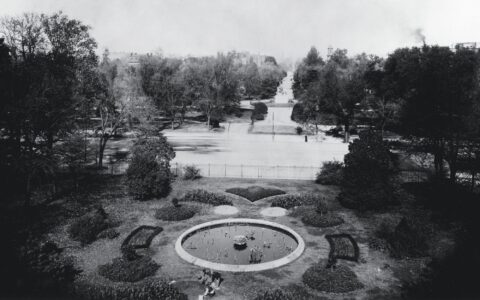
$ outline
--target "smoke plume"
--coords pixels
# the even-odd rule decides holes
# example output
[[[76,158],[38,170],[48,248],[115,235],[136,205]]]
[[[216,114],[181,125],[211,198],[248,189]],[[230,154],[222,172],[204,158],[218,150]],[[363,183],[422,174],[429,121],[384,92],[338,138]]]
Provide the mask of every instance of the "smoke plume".
[[[412,34],[413,34],[414,37],[416,42],[422,42],[425,46],[426,42],[426,37],[423,33],[423,29],[422,28],[418,28],[414,30]]]

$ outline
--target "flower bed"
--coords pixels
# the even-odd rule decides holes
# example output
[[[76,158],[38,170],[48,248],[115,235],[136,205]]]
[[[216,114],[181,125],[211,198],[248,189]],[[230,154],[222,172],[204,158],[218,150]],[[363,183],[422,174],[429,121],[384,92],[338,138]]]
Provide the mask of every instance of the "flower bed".
[[[193,217],[196,213],[196,208],[187,205],[183,205],[178,207],[172,206],[167,206],[156,210],[155,217],[158,219],[166,221],[179,221],[189,219]]]
[[[278,195],[285,194],[285,192],[281,190],[273,188],[266,188],[258,186],[249,186],[251,187],[243,188],[231,188],[226,190],[226,192],[245,198],[253,202],[257,201],[261,199],[269,197]]]
[[[194,190],[189,191],[178,201],[189,202],[196,202],[214,205],[214,206],[223,205],[232,205],[232,202],[223,195],[216,193],[212,193],[205,190],[200,189],[196,189]]]

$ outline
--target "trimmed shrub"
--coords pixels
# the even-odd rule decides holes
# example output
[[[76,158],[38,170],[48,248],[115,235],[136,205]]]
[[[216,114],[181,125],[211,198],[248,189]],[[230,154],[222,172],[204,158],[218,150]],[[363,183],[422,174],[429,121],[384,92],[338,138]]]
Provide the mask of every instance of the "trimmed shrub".
[[[253,113],[254,115],[259,114],[263,115],[268,113],[268,107],[265,103],[261,102],[256,102],[254,103],[253,104],[254,108]]]
[[[113,259],[112,263],[98,266],[98,273],[102,276],[116,282],[136,282],[141,280],[147,277],[155,275],[160,266],[156,263],[149,257],[144,257],[134,260],[129,260],[122,258],[117,258]]]
[[[303,128],[301,126],[297,126],[296,129],[295,128],[297,134],[300,135],[303,133]]]
[[[233,203],[229,200],[223,195],[216,193],[209,192],[205,190],[201,189],[196,189],[194,190],[189,191],[178,201],[189,202],[196,202],[214,205],[214,206],[223,205],[230,205]]]
[[[188,180],[195,180],[201,178],[201,172],[199,168],[198,168],[194,165],[188,165],[183,168],[184,173],[183,178],[183,179]]]
[[[285,194],[285,192],[281,190],[273,188],[266,188],[258,186],[250,186],[246,188],[231,188],[226,190],[226,192],[245,198],[253,202],[254,202],[261,199],[273,196]]]
[[[301,219],[304,224],[316,227],[320,227],[320,228],[336,226],[341,224],[345,222],[344,221],[341,217],[334,213],[330,213],[320,214],[314,211],[307,211],[309,212],[305,212],[305,213]]]
[[[364,131],[360,133],[360,138],[353,141],[349,146],[349,153],[345,155],[345,165],[343,173],[343,178],[341,186],[341,192],[338,197],[341,204],[346,207],[366,211],[364,210],[380,209],[395,202],[395,185],[393,180],[393,176],[395,169],[393,156],[379,134],[371,131]]]
[[[323,163],[323,164],[322,168],[319,173],[317,173],[315,182],[319,184],[328,185],[340,185],[342,181],[343,177],[343,163],[338,161],[330,161]]]
[[[288,209],[298,206],[307,205],[312,205],[316,206],[321,205],[326,207],[326,204],[320,204],[325,201],[323,196],[311,193],[301,193],[299,194],[290,194],[275,196],[272,202],[271,207],[280,207]]]
[[[96,284],[98,283],[82,282],[76,283],[74,293],[77,298],[92,300],[116,300],[120,299],[139,300],[151,300],[155,299],[170,300],[188,300],[188,296],[180,292],[172,285],[170,285],[166,279],[154,277],[156,278],[147,278],[139,282],[133,283],[118,283],[106,285]]]
[[[193,207],[185,205],[179,207],[169,206],[161,208],[156,210],[155,217],[158,219],[166,221],[179,221],[189,219],[193,217],[196,213],[196,209]]]
[[[141,256],[138,254],[137,253],[134,246],[129,244],[122,244],[121,248],[120,248],[122,255],[122,256],[125,260],[132,261],[139,259]]]
[[[171,191],[171,182],[173,178],[170,169],[169,161],[175,157],[173,150],[164,137],[162,136],[152,139],[141,139],[137,141],[132,150],[133,156],[126,173],[127,180],[126,180],[129,192],[135,199],[144,200],[156,197],[166,197]]]
[[[79,218],[71,224],[68,230],[69,236],[74,240],[79,241],[83,245],[89,244],[96,240],[98,235],[105,230],[111,226],[105,213],[102,208],[101,210],[97,210],[93,213],[89,213]]]
[[[348,266],[340,265],[334,268],[326,268],[324,263],[317,263],[306,270],[302,277],[303,282],[308,286],[313,289],[325,292],[334,293],[344,293],[363,288],[364,286],[358,279],[356,275]]]
[[[169,168],[160,165],[155,161],[151,161],[148,157],[139,155],[133,158],[127,170],[127,183],[129,192],[135,199],[142,200],[146,200],[155,197],[166,197],[171,191],[171,187],[172,175]]]

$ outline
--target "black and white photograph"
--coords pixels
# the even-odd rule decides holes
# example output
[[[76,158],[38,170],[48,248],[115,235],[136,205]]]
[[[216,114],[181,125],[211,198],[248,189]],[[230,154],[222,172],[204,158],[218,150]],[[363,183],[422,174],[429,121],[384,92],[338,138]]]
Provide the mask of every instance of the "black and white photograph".
[[[465,0],[0,0],[0,299],[145,300],[338,300],[480,299],[480,191],[480,1]]]

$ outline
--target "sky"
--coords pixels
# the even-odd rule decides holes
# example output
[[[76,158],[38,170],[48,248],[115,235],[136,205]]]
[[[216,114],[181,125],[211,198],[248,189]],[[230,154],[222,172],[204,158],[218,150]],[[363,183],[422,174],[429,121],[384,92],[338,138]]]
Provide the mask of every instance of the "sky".
[[[144,53],[161,51],[164,55],[211,55],[221,51],[233,50],[274,56],[281,60],[286,58],[297,59],[305,56],[311,46],[316,46],[322,55],[326,55],[328,47],[347,49],[350,54],[366,53],[384,56],[400,47],[423,45],[420,36],[424,34],[427,43],[448,46],[458,42],[480,42],[480,1],[475,0],[249,0],[42,0],[0,0],[0,16],[15,16],[27,12],[51,13],[60,10],[92,27],[91,34],[98,42],[100,52],[107,47],[112,52],[131,52]]]

